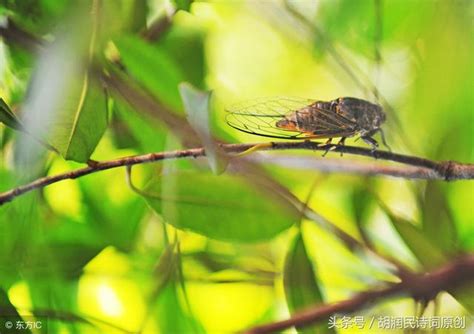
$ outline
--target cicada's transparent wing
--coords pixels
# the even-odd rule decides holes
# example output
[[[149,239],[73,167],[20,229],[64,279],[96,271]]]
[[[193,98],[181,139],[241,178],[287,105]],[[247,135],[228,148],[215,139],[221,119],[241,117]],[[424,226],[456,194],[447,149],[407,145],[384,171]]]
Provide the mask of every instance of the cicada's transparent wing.
[[[315,102],[315,100],[309,99],[290,97],[274,97],[270,98],[262,98],[234,105],[226,109],[227,113],[226,120],[229,125],[234,128],[247,133],[274,138],[293,139],[305,139],[309,137],[308,133],[304,132],[288,130],[277,127],[276,123],[290,113],[301,109]]]
[[[241,131],[252,134],[274,138],[293,139],[299,139],[345,137],[354,135],[357,131],[357,125],[354,121],[349,119],[342,115],[330,110],[332,102],[325,102],[312,100],[292,97],[275,97],[260,99],[232,106],[233,107],[227,109],[228,114],[226,118],[228,124],[233,127]],[[293,118],[294,125],[286,128],[280,122],[280,127],[276,124],[286,117]]]

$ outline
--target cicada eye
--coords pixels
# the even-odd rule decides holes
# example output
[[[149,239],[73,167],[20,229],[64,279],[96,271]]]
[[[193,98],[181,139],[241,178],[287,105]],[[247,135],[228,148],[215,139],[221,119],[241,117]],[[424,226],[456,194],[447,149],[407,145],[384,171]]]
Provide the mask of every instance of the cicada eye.
[[[380,124],[384,123],[386,120],[386,116],[383,110],[381,108],[380,113]]]
[[[381,106],[377,105],[376,104],[377,108],[374,110],[376,110],[374,119],[375,123],[379,126],[386,121],[386,116]]]

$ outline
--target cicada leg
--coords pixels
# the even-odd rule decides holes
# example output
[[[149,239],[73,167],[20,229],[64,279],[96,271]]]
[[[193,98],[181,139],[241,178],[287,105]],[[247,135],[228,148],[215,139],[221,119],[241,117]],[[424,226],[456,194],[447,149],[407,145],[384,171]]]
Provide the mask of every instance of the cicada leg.
[[[389,145],[387,144],[383,130],[380,127],[379,132],[380,132],[383,145],[391,152],[392,151]]]
[[[269,143],[263,143],[257,144],[242,152],[235,154],[236,157],[240,157],[245,156],[254,152],[271,147],[273,145],[270,141]]]
[[[325,157],[328,152],[334,147],[330,146],[326,148],[326,149],[322,155],[322,157]],[[333,138],[329,138],[325,143],[324,145],[327,146],[331,144]]]
[[[342,138],[338,141],[337,145],[340,146],[344,146],[345,144],[346,137],[340,137]],[[340,154],[341,158],[343,156],[343,152],[341,150]]]
[[[378,147],[379,146],[376,140],[369,135],[364,135],[366,136],[361,136],[361,139],[366,143],[372,146],[372,150],[371,148],[372,153],[374,153]]]

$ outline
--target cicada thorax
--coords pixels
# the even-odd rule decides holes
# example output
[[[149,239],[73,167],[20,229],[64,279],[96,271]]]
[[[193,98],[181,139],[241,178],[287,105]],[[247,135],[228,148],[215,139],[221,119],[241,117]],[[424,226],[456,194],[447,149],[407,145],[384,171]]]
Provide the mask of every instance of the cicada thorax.
[[[380,128],[381,124],[385,121],[385,116],[381,106],[361,99],[350,97],[341,97],[331,102],[334,107],[335,105],[335,111],[346,118],[349,119],[357,124],[359,132],[368,133],[372,132]]]

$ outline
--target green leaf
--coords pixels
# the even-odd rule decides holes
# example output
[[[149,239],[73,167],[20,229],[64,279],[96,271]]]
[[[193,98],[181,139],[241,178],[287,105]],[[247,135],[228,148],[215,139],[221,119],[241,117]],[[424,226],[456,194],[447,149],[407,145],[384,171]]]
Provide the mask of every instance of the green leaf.
[[[49,275],[53,276],[58,275],[69,279],[74,278],[79,278],[85,265],[91,261],[96,256],[100,253],[105,246],[92,246],[78,242],[70,242],[72,243],[54,244],[50,244],[45,247],[39,247],[36,254],[43,254],[40,256],[32,257],[28,269],[24,270],[24,272],[28,272],[31,270],[30,274],[33,276],[37,275],[45,278]]]
[[[335,0],[337,1],[323,2],[318,13],[317,20],[314,21],[320,29],[323,29],[325,39],[332,41],[343,41],[344,45],[351,47],[360,52],[372,52],[373,48],[374,20],[374,1],[370,0],[353,1],[347,0]],[[319,39],[316,39],[315,47],[320,47],[324,45]]]
[[[65,159],[86,162],[94,150],[105,130],[107,125],[107,115],[106,100],[100,88],[94,86],[92,77],[89,73],[89,69],[97,42],[95,36],[99,28],[90,15],[68,21],[62,26],[62,30],[58,32],[55,41],[42,50],[35,72],[29,84],[29,93],[24,104],[23,121],[24,127],[33,138],[38,138],[52,145]],[[34,146],[25,144],[22,148],[27,155],[31,155],[31,150],[35,151]]]
[[[394,227],[409,249],[411,250],[414,255],[426,269],[430,269],[435,268],[447,262],[446,257],[442,250],[428,238],[424,235],[423,231],[411,223],[395,215],[386,209],[384,210],[390,219]]]
[[[84,72],[83,82],[78,86],[72,87],[65,103],[60,110],[60,113],[52,124],[51,135],[49,141],[61,154],[65,159],[80,162],[86,162],[90,157],[101,138],[107,127],[108,121],[108,115],[105,96],[100,90],[95,87],[89,87],[88,78],[86,78]],[[85,96],[81,95],[85,92]]]
[[[40,269],[48,266],[48,263],[53,264],[55,269],[62,275],[68,277],[72,277],[80,274],[84,266],[98,254],[104,248],[109,245],[100,232],[93,229],[90,223],[79,223],[69,220],[64,219],[58,220],[57,225],[49,230],[47,236],[42,245],[43,252],[49,256],[42,256],[35,260],[34,266]]]
[[[7,126],[12,128],[16,130],[22,130],[22,126],[19,119],[16,116],[2,98],[0,98],[0,123],[4,123]]]
[[[167,53],[178,65],[184,76],[183,80],[189,82],[196,87],[200,89],[205,89],[206,66],[205,43],[205,29],[201,27],[201,22],[192,15],[183,12],[179,12],[174,16],[172,25],[160,39],[160,43],[155,46],[160,50]]]
[[[363,178],[362,183],[354,186],[351,198],[354,218],[355,218],[355,222],[360,234],[365,243],[371,244],[371,240],[366,232],[367,217],[373,204],[374,198],[372,191],[372,182],[370,178]]]
[[[155,312],[161,333],[203,333],[204,331],[199,323],[195,319],[190,316],[182,304],[177,284],[171,280],[162,290],[156,301]]]
[[[190,230],[208,237],[225,241],[248,242],[267,240],[288,228],[297,220],[298,211],[276,196],[255,187],[239,177],[227,175],[217,176],[205,173],[189,172],[183,171],[164,175],[163,178],[150,184],[146,191],[150,196],[145,197],[150,206],[158,213],[162,215],[166,222],[180,229]],[[164,188],[166,192],[161,193]]]
[[[79,184],[83,195],[86,214],[85,219],[94,231],[95,236],[104,243],[111,245],[124,252],[129,252],[135,245],[136,239],[139,232],[140,223],[143,219],[143,214],[148,210],[146,205],[139,197],[132,197],[130,201],[123,200],[119,202],[109,196],[105,195],[108,183],[102,178],[93,176],[89,179],[82,179]],[[123,189],[118,191],[126,191],[125,184]],[[99,193],[97,189],[105,189]]]
[[[175,5],[178,10],[182,10],[189,11],[193,0],[174,0]]]
[[[177,110],[180,109],[181,104],[178,89],[178,85],[184,78],[177,63],[165,51],[147,43],[135,36],[125,36],[117,40],[116,44],[120,52],[122,62],[123,62],[130,74],[148,90],[157,96],[161,101]]]
[[[146,27],[146,20],[148,12],[148,6],[146,0],[121,0],[123,1],[112,3],[114,2],[106,2],[107,6],[115,5],[119,7],[119,10],[116,10],[119,16],[115,19],[118,21],[124,26],[120,27],[124,30],[134,32],[138,32]]]
[[[28,286],[31,303],[30,309],[35,310],[46,310],[59,309],[72,314],[77,308],[78,280],[64,280],[54,274],[54,269],[50,266],[55,264],[50,262],[45,268],[45,272],[40,274],[25,275],[25,281]],[[47,321],[47,333],[57,333],[61,332],[63,328],[67,328],[66,332],[74,334],[73,330],[76,326],[76,322],[87,323],[87,320],[78,315],[72,316],[71,322],[67,321],[62,322],[52,317],[48,317],[45,312],[40,311],[38,315],[41,315],[40,319]]]
[[[333,1],[323,1],[318,9],[317,16],[314,21],[316,25],[322,32],[325,39],[335,44],[343,45],[365,55],[370,59],[374,57],[374,40],[379,32],[383,43],[395,41],[400,42],[410,41],[417,37],[430,15],[437,7],[429,1],[379,1],[380,7],[376,8],[377,2],[372,0],[361,0],[357,1],[347,0],[335,0]],[[381,31],[377,32],[377,11],[381,16]],[[318,48],[325,45],[319,38],[314,45]],[[418,15],[421,11],[425,15]]]
[[[210,113],[210,104],[211,92],[202,92],[197,90],[187,83],[181,83],[179,87],[184,107],[188,121],[200,138],[205,150],[212,171],[216,174],[222,173],[226,167],[224,162],[223,155],[219,153],[219,148],[214,141],[211,134],[209,117]]]
[[[178,297],[179,287],[177,283],[179,275],[179,258],[180,254],[177,250],[179,247],[175,239],[175,243],[167,245],[160,257],[159,261],[154,270],[154,286],[152,294],[153,306],[156,310],[160,332],[167,333],[199,333],[203,331],[199,323],[189,315],[186,311],[181,299]]]
[[[113,109],[115,118],[114,119],[115,123],[112,124],[112,129],[114,130],[115,138],[119,147],[132,147],[138,144],[142,152],[158,152],[164,150],[166,138],[166,129],[155,119],[148,119],[146,115],[139,113],[135,111],[125,103],[121,103],[121,101],[115,100]]]
[[[295,238],[288,252],[286,259],[284,273],[284,284],[286,299],[291,315],[300,310],[306,308],[312,305],[322,304],[324,300],[320,289],[316,280],[316,275],[311,260],[309,259],[301,233],[299,232]],[[302,329],[297,332],[306,333],[334,333],[334,330],[328,328],[327,324],[323,323],[321,325]]]
[[[455,287],[447,290],[470,314],[474,314],[474,282],[467,282],[467,283],[461,286]]]
[[[169,280],[175,277],[177,270],[178,256],[175,250],[177,245],[178,244],[174,243],[166,246],[164,250],[160,256],[158,263],[154,269],[154,275],[156,275],[156,284],[157,288],[154,293],[159,293],[159,289],[163,287]]]
[[[427,183],[422,209],[423,223],[422,228],[424,235],[445,252],[454,252],[457,245],[457,233],[452,214],[447,202],[445,194],[438,183],[434,181],[431,181]]]

